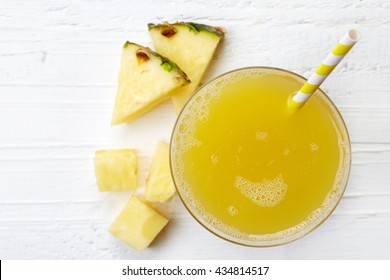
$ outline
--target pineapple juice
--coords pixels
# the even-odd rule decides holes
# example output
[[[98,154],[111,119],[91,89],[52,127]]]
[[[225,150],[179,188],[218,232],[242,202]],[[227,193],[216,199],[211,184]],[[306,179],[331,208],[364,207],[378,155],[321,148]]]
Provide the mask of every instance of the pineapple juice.
[[[274,245],[284,238],[296,239],[300,231],[311,230],[311,225],[323,215],[328,216],[337,203],[343,192],[343,170],[349,169],[349,149],[348,135],[332,104],[317,92],[300,111],[292,112],[288,107],[288,100],[303,84],[303,79],[288,72],[264,68],[259,71],[256,68],[232,72],[215,80],[200,90],[188,103],[178,119],[172,139],[171,158],[173,177],[184,204],[199,222],[218,235],[235,242],[247,240],[246,245]]]

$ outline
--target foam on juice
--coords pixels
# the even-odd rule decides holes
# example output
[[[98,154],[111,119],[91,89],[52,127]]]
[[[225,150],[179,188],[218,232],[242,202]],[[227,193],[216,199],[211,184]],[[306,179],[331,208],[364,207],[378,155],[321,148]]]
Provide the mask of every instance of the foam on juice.
[[[259,131],[260,132],[256,132],[256,139],[260,141],[265,141],[267,139],[268,135],[268,133],[267,132]]]
[[[285,196],[288,188],[287,184],[283,180],[281,173],[280,175],[275,178],[271,180],[265,179],[259,182],[253,182],[245,178],[240,176],[236,176],[235,187],[240,190],[243,195],[251,199],[253,202],[262,207],[273,207],[280,203]]]
[[[231,204],[228,208],[228,211],[231,216],[236,216],[238,214],[238,210],[232,205]]]
[[[310,143],[310,149],[313,151],[318,151],[319,147],[316,143]]]

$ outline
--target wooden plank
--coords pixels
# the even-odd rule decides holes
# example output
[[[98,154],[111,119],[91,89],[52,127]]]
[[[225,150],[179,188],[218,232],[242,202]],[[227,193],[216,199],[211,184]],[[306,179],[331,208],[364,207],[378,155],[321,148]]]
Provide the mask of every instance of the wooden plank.
[[[390,48],[390,4],[383,0],[361,1],[306,0],[284,1],[273,0],[255,1],[238,0],[220,1],[199,0],[181,1],[105,1],[101,0],[68,2],[5,0],[0,5],[0,258],[51,259],[210,259],[322,259],[390,259],[390,172]],[[92,161],[94,150],[102,148],[130,147],[139,150],[139,178],[141,185],[137,192],[142,193],[156,142],[160,139],[168,140],[176,117],[171,103],[167,101],[128,125],[111,128],[110,121],[116,88],[121,46],[126,39],[151,46],[145,23],[161,21],[192,21],[224,26],[228,33],[205,78],[205,82],[224,72],[241,67],[256,65],[274,66],[289,69],[307,77],[346,29],[357,26],[364,37],[322,86],[339,108],[349,128],[352,142],[353,161],[349,186],[339,206],[327,222],[306,238],[285,246],[263,249],[245,248],[228,243],[213,236],[195,222],[178,199],[160,210],[174,218],[151,248],[140,255],[108,234],[107,227],[123,206],[131,192],[101,194],[96,189]]]

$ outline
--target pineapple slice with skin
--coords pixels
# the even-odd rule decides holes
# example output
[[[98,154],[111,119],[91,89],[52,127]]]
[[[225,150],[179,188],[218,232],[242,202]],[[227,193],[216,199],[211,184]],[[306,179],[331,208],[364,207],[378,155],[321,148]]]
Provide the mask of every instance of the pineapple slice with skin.
[[[188,76],[191,80],[191,84],[177,89],[172,97],[177,113],[179,113],[188,100],[194,93],[197,89],[219,43],[224,36],[225,32],[223,28],[188,22],[179,22],[171,24],[167,23],[159,24],[148,24],[149,31],[156,51],[169,58],[175,61],[179,66]]]
[[[136,196],[134,194],[128,202],[125,207],[109,228],[109,232],[130,246],[139,251],[141,251],[150,245],[150,244],[158,234],[166,225],[168,223],[168,219],[163,216]]]
[[[187,76],[175,63],[153,51],[148,48],[130,42],[126,42],[123,47],[121,65],[118,83],[118,88],[112,120],[112,125],[124,123],[129,121],[146,112],[162,101],[171,97],[175,89],[190,82]]]
[[[99,191],[103,192],[106,191],[113,191],[132,190],[137,187],[136,180],[137,167],[136,164],[136,151],[129,149],[122,149],[118,150],[104,150],[96,151],[94,161],[95,175]]]
[[[169,160],[169,144],[162,141],[160,141],[154,154],[152,163],[147,182],[145,193],[145,200],[152,202],[164,202],[171,198],[175,194],[176,190],[172,179]]]

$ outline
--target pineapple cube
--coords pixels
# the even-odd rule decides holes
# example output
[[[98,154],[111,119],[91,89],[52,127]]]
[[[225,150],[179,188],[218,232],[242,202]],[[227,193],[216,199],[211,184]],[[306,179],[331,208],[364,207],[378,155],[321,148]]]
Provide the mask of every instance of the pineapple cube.
[[[152,202],[164,202],[171,198],[175,193],[175,187],[171,175],[169,160],[169,144],[164,142],[160,141],[157,146],[153,159],[149,175],[147,182],[145,193],[145,200]]]
[[[139,251],[141,251],[147,247],[164,227],[168,223],[168,219],[167,219],[145,203],[136,196],[133,195],[123,210],[109,228],[109,232],[130,246]]]
[[[96,151],[94,161],[96,181],[97,181],[99,191],[111,191],[132,190],[136,188],[136,175],[137,171],[136,160],[136,151],[129,149],[120,149],[118,150],[104,150]]]
[[[112,120],[113,125],[124,123],[133,119],[144,113],[162,101],[172,96],[173,90],[181,86],[190,82],[186,75],[175,63],[145,47],[130,42],[126,42],[122,51],[122,61],[119,75],[118,88]]]
[[[174,104],[177,112],[181,110],[188,100],[194,93],[198,87],[209,65],[215,51],[219,43],[224,36],[225,32],[223,28],[210,26],[191,22],[179,22],[171,24],[167,23],[159,24],[148,24],[149,30],[154,46],[157,52],[175,61],[179,66],[188,76],[191,80],[191,84],[179,88],[174,91],[172,98]]]

